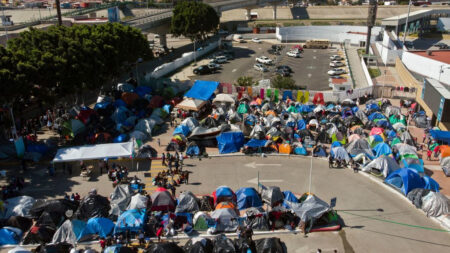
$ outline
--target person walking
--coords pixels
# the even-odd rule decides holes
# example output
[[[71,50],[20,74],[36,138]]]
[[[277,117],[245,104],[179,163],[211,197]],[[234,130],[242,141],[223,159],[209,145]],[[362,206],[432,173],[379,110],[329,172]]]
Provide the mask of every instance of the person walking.
[[[165,153],[162,153],[161,157],[162,161],[162,165],[165,166],[166,166],[166,158]]]
[[[189,184],[189,172],[187,171],[184,172],[185,176],[185,183],[186,185]]]
[[[160,147],[161,146],[160,139],[159,137],[157,140],[158,147],[159,146]]]

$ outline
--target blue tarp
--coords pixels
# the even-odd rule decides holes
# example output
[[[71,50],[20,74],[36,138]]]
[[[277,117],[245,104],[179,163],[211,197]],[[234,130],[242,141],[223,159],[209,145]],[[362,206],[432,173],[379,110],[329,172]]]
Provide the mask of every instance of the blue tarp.
[[[326,157],[327,155],[326,150],[325,152],[324,148],[320,147],[316,149],[314,153],[313,151],[313,155],[319,157]]]
[[[198,145],[191,145],[190,147],[189,145],[186,151],[186,155],[191,156],[196,156],[200,155],[200,147],[199,149]]]
[[[343,145],[338,141],[334,141],[331,146],[332,148],[335,147],[340,147]]]
[[[127,142],[129,138],[128,134],[121,134],[117,136],[113,139],[114,144],[115,143]]]
[[[21,238],[20,237],[21,235],[16,234],[14,231],[6,228],[2,228],[1,230],[0,228],[0,246],[7,245],[12,244],[10,245],[15,245],[19,244]],[[18,228],[17,230],[19,230]]]
[[[298,203],[298,198],[290,191],[284,191],[283,193],[284,197],[283,206],[285,206],[287,208],[292,208],[289,205],[289,203]]]
[[[250,188],[246,187],[247,188],[241,188],[236,192],[237,200],[237,206],[239,210],[240,210],[252,207],[260,207],[262,206],[262,202],[257,192],[254,188]]]
[[[430,130],[430,133],[432,137],[436,140],[441,141],[445,143],[450,144],[450,131],[432,130]]]
[[[297,130],[301,130],[306,129],[306,124],[305,120],[301,119],[302,120],[298,120],[297,123]]]
[[[197,99],[202,100],[209,100],[217,88],[219,84],[219,82],[210,81],[196,80],[193,86],[185,95],[185,97]]]
[[[426,175],[422,178],[424,182],[424,185],[425,183],[424,189],[428,189],[437,192],[439,192],[440,187],[438,183],[433,179],[430,177]]]
[[[386,183],[400,189],[403,194],[406,195],[413,189],[418,188],[422,188],[426,187],[424,182],[420,176],[415,170],[407,168],[403,168],[395,171],[389,174],[387,178],[385,180]]]
[[[347,162],[351,161],[350,160],[349,154],[347,152],[344,147],[333,147],[330,152],[331,156],[335,159],[345,160]]]
[[[326,107],[326,111],[327,109],[328,111],[334,109],[335,107],[335,105],[334,104],[330,104]]]
[[[191,132],[188,126],[184,125],[178,125],[180,126],[176,127],[173,133],[173,135],[181,134],[187,137],[190,133]]]
[[[131,232],[139,232],[139,230],[143,229],[144,223],[145,225],[146,213],[146,209],[131,209],[133,210],[128,210],[123,213],[118,217],[115,228],[114,229],[114,234],[124,232],[128,230]]]
[[[297,146],[299,147],[295,147],[294,149],[294,153],[298,155],[307,155],[307,150],[303,147]]]
[[[95,104],[94,109],[94,110],[101,109],[105,109],[112,103],[105,101],[98,103]]]
[[[352,107],[353,114],[354,113],[355,113],[360,109],[356,106]]]
[[[119,107],[123,106],[125,107],[128,105],[121,99],[117,99],[116,101],[115,99],[114,105],[115,107]]]
[[[380,127],[385,128],[391,129],[392,127],[389,121],[385,120],[386,119],[382,119],[376,122],[376,126]]]
[[[147,86],[139,86],[135,89],[135,93],[136,93],[141,97],[145,97],[146,94],[151,94],[152,90],[152,88]]]
[[[241,149],[240,148],[244,145],[244,136],[242,132],[225,132],[216,137],[218,144],[219,153],[222,154],[237,152]]]
[[[85,228],[83,230],[80,235],[80,238],[84,237],[84,236],[92,234],[96,234],[100,236],[105,238],[112,233],[115,226],[113,222],[110,219],[106,218],[92,218],[88,220],[88,221]]]
[[[250,139],[245,145],[247,147],[254,148],[258,148],[263,147],[267,144],[267,140]]]
[[[307,105],[298,105],[297,108],[298,112],[304,113],[308,113],[313,111],[313,109],[311,109],[311,107]]]
[[[128,118],[131,114],[131,113],[125,106],[121,106],[117,108],[116,109],[114,113],[113,112],[112,118],[115,122],[116,124],[119,123],[124,123]]]
[[[45,144],[33,143],[35,144],[28,144],[26,149],[28,153],[29,152],[34,152],[39,153],[43,155],[45,155],[49,149]]]
[[[377,158],[383,155],[387,155],[385,156],[392,154],[392,152],[390,146],[386,143],[383,142],[378,144],[373,148],[373,152],[376,158]]]
[[[380,110],[380,107],[379,109],[378,105],[371,103],[373,104],[366,104],[366,109],[371,110],[371,109]]]
[[[75,219],[71,221],[72,225],[72,230],[74,233],[77,239],[79,239],[81,234],[85,227],[86,226],[86,222],[79,220]]]
[[[162,107],[164,111],[168,113],[169,114],[170,114],[171,106],[170,104],[167,104]]]
[[[371,122],[372,121],[376,119],[386,119],[386,118],[382,113],[378,112],[374,112],[368,116],[368,118]]]

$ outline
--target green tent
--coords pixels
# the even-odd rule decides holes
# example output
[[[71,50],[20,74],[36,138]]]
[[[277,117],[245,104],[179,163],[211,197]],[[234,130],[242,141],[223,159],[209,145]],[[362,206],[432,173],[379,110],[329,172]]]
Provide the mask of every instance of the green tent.
[[[249,107],[248,105],[244,103],[240,103],[239,107],[238,107],[237,111],[239,114],[243,114],[248,113],[250,108]]]
[[[389,118],[390,123],[393,125],[398,122],[403,123],[406,127],[406,120],[404,116],[402,115],[399,116],[399,117],[395,115],[391,115]]]
[[[405,155],[400,155],[400,159],[399,159],[400,161],[404,159],[410,158],[419,160],[419,157],[415,154],[403,154]]]
[[[373,136],[369,136],[367,140],[371,148],[373,148],[378,144],[382,142],[384,141],[378,141],[377,142],[376,137]]]
[[[83,123],[79,120],[75,119],[70,119],[72,120],[65,121],[62,125],[62,135],[65,136],[69,136],[73,138],[74,137],[85,130],[85,127]]]
[[[331,137],[332,141],[332,143],[336,141],[340,142],[343,146],[344,145],[346,144],[346,136],[343,135],[342,139],[340,140],[338,139],[336,133],[333,133]]]
[[[396,144],[401,143],[401,140],[397,137],[395,138],[391,141],[391,147],[392,147]]]
[[[194,229],[198,231],[206,231],[208,228],[208,224],[206,219],[207,219],[206,215],[199,215],[196,220],[194,225]]]
[[[298,112],[295,106],[291,105],[287,110],[287,112],[292,113],[297,113]]]

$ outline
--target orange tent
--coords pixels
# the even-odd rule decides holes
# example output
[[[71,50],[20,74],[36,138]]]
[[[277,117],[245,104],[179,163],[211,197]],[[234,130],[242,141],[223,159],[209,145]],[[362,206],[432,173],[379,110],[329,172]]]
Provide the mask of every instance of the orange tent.
[[[216,208],[215,208],[216,210],[221,209],[229,208],[231,209],[235,209],[235,205],[231,202],[219,202],[221,203],[217,204]]]
[[[286,154],[291,154],[292,152],[292,147],[288,144],[281,144],[279,147],[279,153]]]
[[[440,146],[441,158],[446,158],[444,157],[450,156],[450,146],[446,145],[442,145]]]
[[[268,110],[265,114],[266,116],[271,115],[276,116],[276,113],[272,110]]]
[[[136,93],[128,92],[124,92],[121,97],[122,100],[128,105],[132,105],[136,99],[137,100],[139,97],[140,96]]]

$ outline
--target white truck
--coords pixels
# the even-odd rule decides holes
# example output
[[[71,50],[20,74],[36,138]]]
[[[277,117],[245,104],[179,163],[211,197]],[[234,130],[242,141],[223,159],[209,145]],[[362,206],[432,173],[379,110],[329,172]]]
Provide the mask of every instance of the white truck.
[[[233,40],[237,42],[241,43],[245,42],[242,36],[243,35],[235,34],[233,36]]]

